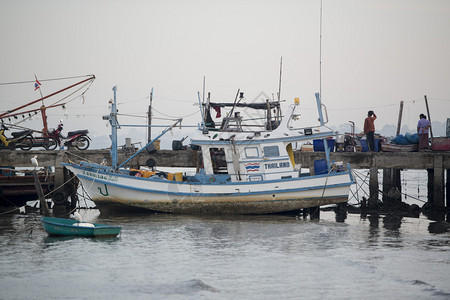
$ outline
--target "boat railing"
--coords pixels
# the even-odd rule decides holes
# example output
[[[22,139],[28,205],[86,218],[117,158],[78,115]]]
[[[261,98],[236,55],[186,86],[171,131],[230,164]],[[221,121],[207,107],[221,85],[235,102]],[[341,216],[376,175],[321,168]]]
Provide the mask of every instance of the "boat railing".
[[[212,131],[233,132],[254,132],[254,127],[260,131],[259,129],[264,129],[263,131],[273,131],[278,127],[280,123],[279,118],[273,117],[269,118],[265,117],[257,118],[245,119],[241,117],[224,117],[220,126],[218,127],[214,126],[206,126],[207,129]],[[199,129],[201,129],[203,125],[199,124]],[[258,123],[256,122],[261,120],[265,122]]]

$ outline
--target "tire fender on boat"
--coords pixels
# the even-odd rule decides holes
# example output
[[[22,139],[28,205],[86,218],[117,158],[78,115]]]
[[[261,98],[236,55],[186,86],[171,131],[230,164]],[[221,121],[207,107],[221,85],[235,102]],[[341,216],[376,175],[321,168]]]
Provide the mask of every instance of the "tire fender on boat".
[[[55,204],[59,205],[63,205],[65,202],[65,193],[63,192],[56,192],[55,194],[54,192],[52,199]]]
[[[211,183],[214,183],[216,180],[214,176],[212,176],[209,178],[209,182]]]

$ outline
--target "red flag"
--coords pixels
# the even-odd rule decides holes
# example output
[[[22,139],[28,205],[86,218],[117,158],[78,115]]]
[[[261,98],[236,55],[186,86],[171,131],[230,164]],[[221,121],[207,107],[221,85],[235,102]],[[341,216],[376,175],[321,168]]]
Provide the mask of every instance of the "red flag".
[[[36,77],[35,86],[35,90],[39,89],[41,84],[37,79]]]

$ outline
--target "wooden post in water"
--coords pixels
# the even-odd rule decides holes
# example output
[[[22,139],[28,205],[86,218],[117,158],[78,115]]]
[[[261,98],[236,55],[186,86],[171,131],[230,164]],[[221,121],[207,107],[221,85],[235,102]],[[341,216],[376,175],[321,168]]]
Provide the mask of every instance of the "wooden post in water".
[[[450,169],[447,169],[446,172],[446,205],[447,209],[450,208]]]
[[[320,219],[320,207],[311,207],[308,209],[309,211],[311,221],[312,219],[316,219],[316,220]]]
[[[398,197],[398,193],[395,189],[401,192],[401,177],[399,169],[383,169],[383,203],[386,205],[393,205],[401,201],[401,197]]]
[[[434,184],[434,169],[427,169],[427,203],[428,205],[432,205],[434,201],[434,188],[433,190]]]
[[[378,179],[378,168],[374,167],[371,167],[369,173],[369,203],[372,204],[373,204],[379,201],[378,197],[379,184]]]
[[[42,187],[39,180],[38,175],[36,170],[33,170],[33,174],[35,183],[36,190],[38,194],[40,202],[40,206],[41,214],[48,217],[49,216],[51,216],[47,203],[45,200],[45,197],[43,193]]]
[[[434,174],[433,195],[434,195],[433,204],[434,205],[439,208],[443,208],[444,206],[444,170],[442,166],[443,166],[443,157],[442,155],[438,155],[434,157]]]

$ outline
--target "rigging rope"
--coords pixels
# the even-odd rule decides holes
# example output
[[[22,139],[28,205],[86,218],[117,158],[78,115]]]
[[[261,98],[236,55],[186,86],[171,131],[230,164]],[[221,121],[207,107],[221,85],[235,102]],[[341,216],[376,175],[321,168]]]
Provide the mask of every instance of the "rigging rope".
[[[71,79],[89,77],[94,75],[81,75],[79,76],[66,77],[47,79],[39,79],[40,82],[46,82],[51,81],[62,80]],[[24,81],[12,82],[0,83],[0,85],[8,85],[21,84],[30,83],[34,83],[37,81],[33,80],[30,80],[32,81]]]
[[[175,116],[171,116],[163,113],[153,108],[151,109],[153,110],[164,116],[171,118],[177,119],[181,117]],[[198,111],[194,111],[196,112],[186,115],[182,116],[181,118],[185,118],[196,114],[200,112]]]

